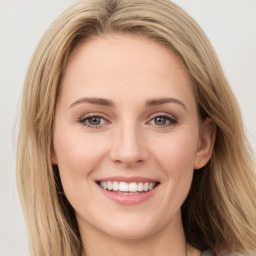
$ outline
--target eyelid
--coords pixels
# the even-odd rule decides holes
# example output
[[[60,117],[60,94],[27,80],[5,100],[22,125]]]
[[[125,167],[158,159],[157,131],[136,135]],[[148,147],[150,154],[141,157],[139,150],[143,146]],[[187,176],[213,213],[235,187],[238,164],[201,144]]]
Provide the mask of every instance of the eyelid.
[[[149,118],[150,120],[156,117],[161,116],[169,117],[169,118],[178,120],[177,116],[174,115],[169,113],[163,112],[155,112],[149,115],[151,116],[148,116],[148,120]]]
[[[91,113],[84,114],[76,120],[78,122],[85,126],[89,128],[101,128],[106,125],[111,123],[110,118],[104,114],[99,112],[89,112]],[[162,128],[175,125],[178,123],[178,118],[172,114],[164,112],[155,112],[148,116],[146,123],[148,125],[150,125],[150,123],[154,118],[159,117],[163,117],[167,119],[171,123],[164,125],[159,125],[155,124],[154,126],[158,126],[158,128]],[[103,119],[104,120],[104,124],[94,125],[87,124],[85,123],[87,119],[91,118],[93,117],[98,117]]]
[[[176,125],[178,122],[178,118],[172,114],[167,113],[163,112],[157,112],[155,113],[154,113],[150,116],[148,121],[146,122],[147,124],[153,120],[154,118],[159,117],[164,117],[169,120],[170,124],[162,125],[163,126],[159,125],[154,125],[159,127],[157,128],[164,128],[170,126]]]
[[[100,128],[101,128],[106,125],[106,124],[111,123],[108,119],[109,119],[105,114],[97,112],[93,113],[94,112],[90,112],[90,113],[82,115],[83,116],[79,117],[77,121],[83,125],[89,128],[95,129]],[[86,120],[90,118],[92,118],[93,117],[97,117],[102,118],[105,122],[104,124],[94,125],[89,124],[85,124]]]
[[[106,115],[100,112],[90,112],[86,114],[84,114],[77,119],[79,120],[84,119],[90,117],[94,117],[94,116],[98,117],[102,117],[104,119],[108,119],[108,117],[106,117]]]

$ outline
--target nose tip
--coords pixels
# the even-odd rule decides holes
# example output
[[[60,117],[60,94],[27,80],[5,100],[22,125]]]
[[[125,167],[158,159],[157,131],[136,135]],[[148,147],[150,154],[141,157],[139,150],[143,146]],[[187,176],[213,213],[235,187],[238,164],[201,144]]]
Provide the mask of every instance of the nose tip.
[[[132,167],[137,167],[144,163],[146,160],[148,156],[146,149],[142,140],[142,139],[135,135],[130,133],[125,135],[120,138],[116,138],[114,143],[113,143],[111,152],[110,156],[112,161],[117,164],[121,165],[127,168]]]
[[[142,155],[142,152],[137,151],[137,152],[134,151],[130,152],[122,150],[121,149],[118,153],[116,150],[115,154],[112,154],[112,159],[115,163],[123,166],[128,168],[133,167],[137,167],[141,165],[145,160],[145,156]]]

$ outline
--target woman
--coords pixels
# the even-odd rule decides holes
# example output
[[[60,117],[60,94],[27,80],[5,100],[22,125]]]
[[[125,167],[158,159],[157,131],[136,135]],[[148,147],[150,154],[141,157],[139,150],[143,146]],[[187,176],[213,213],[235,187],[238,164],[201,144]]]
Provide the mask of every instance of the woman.
[[[237,253],[254,256],[256,231],[255,177],[253,156],[244,134],[239,108],[227,82],[213,49],[205,35],[192,18],[169,0],[147,0],[143,1],[125,0],[91,0],[79,2],[66,11],[49,29],[38,46],[30,66],[24,87],[18,149],[17,171],[19,191],[27,223],[31,251],[32,255],[225,255]]]

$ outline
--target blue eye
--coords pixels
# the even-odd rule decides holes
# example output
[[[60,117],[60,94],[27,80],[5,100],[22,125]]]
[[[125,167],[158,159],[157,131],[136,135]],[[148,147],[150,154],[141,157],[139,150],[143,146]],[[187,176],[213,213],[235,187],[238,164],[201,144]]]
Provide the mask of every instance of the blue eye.
[[[177,122],[176,118],[170,116],[164,115],[161,115],[157,116],[150,120],[149,124],[158,126],[162,126],[164,127],[176,124]]]
[[[154,120],[155,124],[158,125],[166,125],[167,121],[168,121],[167,118],[160,116],[159,117],[155,117]]]
[[[96,128],[105,124],[106,122],[106,121],[103,117],[95,115],[93,116],[91,116],[85,117],[79,120],[79,122],[88,127]]]
[[[100,117],[94,116],[96,117],[91,117],[87,119],[88,123],[91,125],[100,125],[102,120],[102,118]]]

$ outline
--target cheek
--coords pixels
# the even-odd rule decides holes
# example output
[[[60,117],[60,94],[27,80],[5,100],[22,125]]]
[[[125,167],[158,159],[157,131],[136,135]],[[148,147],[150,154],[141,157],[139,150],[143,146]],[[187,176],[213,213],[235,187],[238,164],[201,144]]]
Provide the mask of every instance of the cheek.
[[[194,159],[196,155],[197,145],[197,139],[196,141],[197,136],[196,131],[192,131],[188,133],[175,133],[170,135],[169,138],[165,138],[162,142],[157,144],[155,152],[160,163],[165,170],[167,174],[174,174],[181,175],[185,172],[192,171],[194,164]]]
[[[97,201],[88,195],[91,195],[90,191],[93,190],[93,183],[89,182],[92,178],[94,172],[97,168],[99,163],[105,156],[106,148],[104,144],[101,139],[96,139],[95,136],[89,136],[84,133],[79,132],[75,132],[71,133],[62,131],[61,135],[56,135],[54,138],[54,150],[55,150],[60,177],[64,192],[68,200],[74,209],[84,209],[83,202],[93,201]],[[101,143],[101,146],[98,144]]]
[[[196,139],[198,135],[197,131],[183,132],[170,134],[169,138],[164,139],[158,143],[155,149],[155,156],[159,166],[160,166],[164,173],[166,182],[165,181],[165,185],[167,190],[166,197],[166,201],[172,201],[170,208],[176,208],[172,205],[180,206],[184,201],[189,191],[191,184],[193,176],[194,164],[194,160],[196,153],[197,145],[197,141]]]
[[[97,136],[88,136],[84,133],[80,132],[73,132],[63,131],[55,136],[54,137],[54,148],[57,160],[57,164],[59,168],[60,175],[62,179],[63,186],[71,184],[77,182],[82,182],[81,177],[86,178],[90,175],[93,170],[97,168],[97,164],[105,157],[106,148],[104,144],[104,140],[100,138],[97,139]]]

